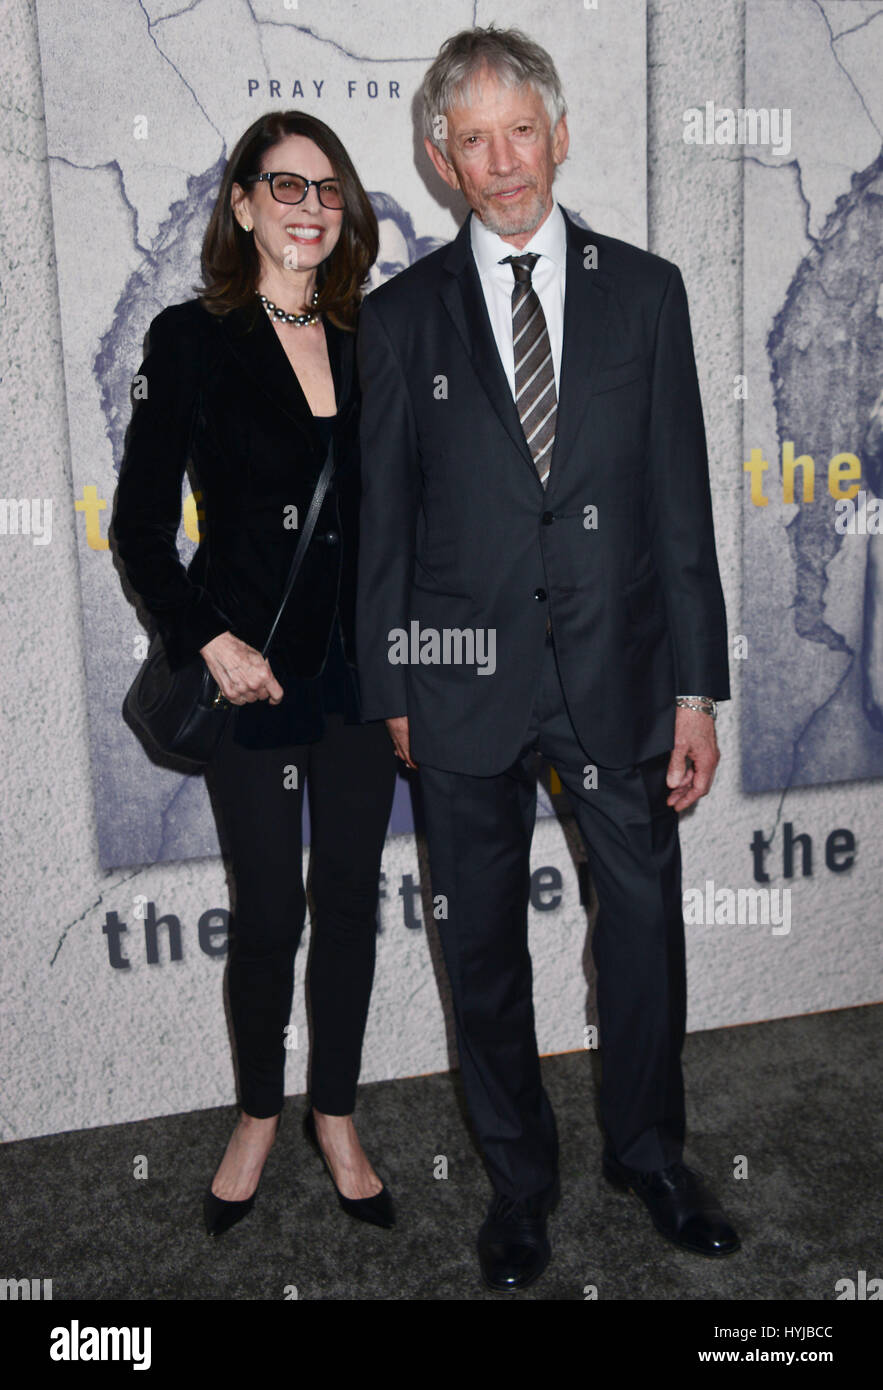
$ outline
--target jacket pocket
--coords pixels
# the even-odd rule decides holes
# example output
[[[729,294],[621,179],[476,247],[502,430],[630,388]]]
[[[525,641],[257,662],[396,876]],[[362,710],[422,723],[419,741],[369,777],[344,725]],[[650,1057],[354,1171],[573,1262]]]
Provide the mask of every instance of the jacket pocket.
[[[624,386],[632,382],[646,379],[645,362],[644,357],[637,357],[627,362],[602,369],[595,376],[589,395],[594,396]]]

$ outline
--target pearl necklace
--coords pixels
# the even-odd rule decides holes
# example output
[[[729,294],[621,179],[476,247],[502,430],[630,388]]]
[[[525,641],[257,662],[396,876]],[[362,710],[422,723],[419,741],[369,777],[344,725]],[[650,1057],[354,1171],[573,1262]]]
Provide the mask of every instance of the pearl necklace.
[[[299,327],[313,326],[319,322],[319,315],[314,312],[295,314],[289,313],[280,308],[263,294],[258,294],[259,299],[270,317],[280,321],[293,324]],[[312,305],[316,304],[318,300],[318,290],[313,290]]]

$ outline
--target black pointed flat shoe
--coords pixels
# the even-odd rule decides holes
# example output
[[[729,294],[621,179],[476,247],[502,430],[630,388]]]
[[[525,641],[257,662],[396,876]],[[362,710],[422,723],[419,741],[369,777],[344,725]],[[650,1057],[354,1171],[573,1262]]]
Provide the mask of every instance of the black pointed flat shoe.
[[[304,1133],[325,1164],[342,1209],[353,1218],[390,1230],[395,1224],[395,1215],[392,1197],[385,1185],[377,1195],[361,1199],[351,1199],[344,1196],[338,1189],[330,1166],[319,1144],[312,1107],[304,1115]]]

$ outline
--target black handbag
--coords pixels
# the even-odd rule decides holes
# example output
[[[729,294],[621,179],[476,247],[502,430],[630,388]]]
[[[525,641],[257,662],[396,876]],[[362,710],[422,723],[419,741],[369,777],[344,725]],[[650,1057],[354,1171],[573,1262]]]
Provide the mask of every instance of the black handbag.
[[[123,702],[123,717],[153,750],[198,767],[208,763],[220,741],[233,707],[222,695],[203,658],[199,654],[175,671],[170,666],[162,637],[158,633],[152,639],[145,659]],[[262,656],[266,658],[310,541],[334,470],[332,440],[295,550],[281,602],[262,651]]]

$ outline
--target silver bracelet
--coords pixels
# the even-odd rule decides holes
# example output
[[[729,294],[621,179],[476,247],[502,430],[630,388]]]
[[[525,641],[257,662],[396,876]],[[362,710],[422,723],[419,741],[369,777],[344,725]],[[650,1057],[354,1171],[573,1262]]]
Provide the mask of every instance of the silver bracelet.
[[[710,715],[714,721],[717,715],[717,705],[715,700],[709,697],[699,696],[677,696],[675,702],[676,706],[702,712]]]

